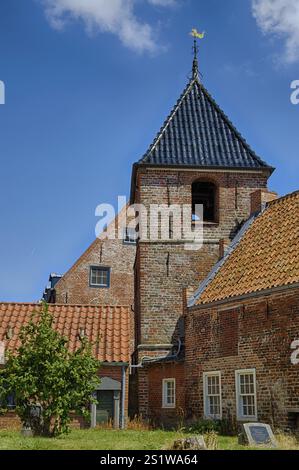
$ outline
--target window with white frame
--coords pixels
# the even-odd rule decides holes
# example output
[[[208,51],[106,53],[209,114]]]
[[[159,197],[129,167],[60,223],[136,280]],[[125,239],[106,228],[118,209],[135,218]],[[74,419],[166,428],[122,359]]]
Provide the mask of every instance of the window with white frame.
[[[204,399],[204,413],[206,418],[217,419],[221,419],[222,415],[222,410],[221,387],[221,372],[208,372],[203,374]]]
[[[247,370],[240,370],[236,371],[236,378],[237,412],[237,416],[239,420],[257,419],[257,410],[256,387],[256,374],[255,369],[251,369]]]
[[[175,379],[171,378],[172,379],[165,379],[163,380],[162,391],[162,402],[163,408],[175,408],[176,396],[176,389],[175,391],[176,386]]]

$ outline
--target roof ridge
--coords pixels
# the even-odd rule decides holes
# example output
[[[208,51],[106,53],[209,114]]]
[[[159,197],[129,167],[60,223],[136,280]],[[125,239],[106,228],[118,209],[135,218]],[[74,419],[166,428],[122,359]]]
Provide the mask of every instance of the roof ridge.
[[[143,164],[141,163],[146,163],[145,161],[146,159],[149,155],[155,148],[161,139],[166,130],[174,116],[175,115],[184,99],[187,95],[197,80],[196,78],[191,78],[179,98],[161,127],[156,136],[153,142],[138,163]]]
[[[23,302],[7,301],[0,301],[0,305],[29,305],[33,306],[42,305],[42,303],[36,302]]]
[[[276,204],[281,202],[286,199],[294,197],[299,196],[299,190],[295,190],[297,191],[294,191],[278,198],[268,202],[267,205],[268,206]]]
[[[50,306],[49,307],[53,306],[58,307],[76,307],[85,308],[83,307],[103,308],[101,309],[108,308],[112,309],[121,308],[125,308],[130,309],[131,305],[109,305],[82,304],[72,304],[54,303],[56,304],[51,303],[46,305]],[[42,306],[42,302],[1,302],[0,300],[0,306],[3,305],[17,305],[36,306]]]
[[[265,209],[260,212],[252,215],[245,223],[233,239],[229,245],[223,257],[214,265],[212,269],[206,277],[200,284],[198,288],[194,293],[188,303],[188,307],[194,307],[200,299],[202,295],[209,285],[215,278],[219,272],[225,264],[231,255],[237,248],[245,235],[249,231],[256,219],[262,215]]]
[[[255,159],[261,164],[266,167],[271,168],[265,161],[261,159],[251,147],[247,141],[239,131],[227,115],[208,91],[203,84],[196,80],[197,81],[197,85],[200,87],[207,98],[221,115],[226,123],[231,129],[236,136],[243,144],[252,156]]]

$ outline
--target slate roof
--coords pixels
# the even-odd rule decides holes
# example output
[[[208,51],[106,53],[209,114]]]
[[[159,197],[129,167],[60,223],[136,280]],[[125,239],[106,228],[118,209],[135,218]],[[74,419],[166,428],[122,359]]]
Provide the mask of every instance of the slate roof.
[[[190,307],[233,298],[277,287],[290,286],[299,282],[299,191],[279,199],[269,202],[265,210],[256,217],[248,221],[247,229],[245,229],[237,241],[234,241],[228,255],[218,267],[211,272],[206,281],[202,284],[189,304]]]
[[[151,146],[141,160],[139,160],[138,165],[180,166],[203,167],[221,167],[255,169],[268,169],[272,172],[272,168],[259,158],[236,129],[196,77],[195,76],[188,84]]]
[[[95,356],[99,361],[109,363],[129,363],[130,353],[130,307],[101,306],[81,305],[59,305],[51,304],[48,311],[53,314],[55,319],[55,328],[64,336],[68,339],[70,351],[74,351],[79,348],[80,344],[79,332],[84,330],[84,334],[90,342],[95,343],[99,340],[98,345],[94,346],[93,351]],[[16,351],[20,344],[19,339],[20,328],[28,322],[34,312],[39,312],[42,304],[12,303],[0,303],[0,341],[4,342],[6,348],[12,351]],[[12,337],[8,338],[7,332],[12,331]]]

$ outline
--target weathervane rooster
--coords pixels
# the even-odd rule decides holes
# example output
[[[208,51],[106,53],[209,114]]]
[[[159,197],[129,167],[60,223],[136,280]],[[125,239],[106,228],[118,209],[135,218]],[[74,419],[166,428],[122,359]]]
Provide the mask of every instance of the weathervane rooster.
[[[197,29],[193,28],[190,34],[195,38],[199,39],[203,39],[205,36],[205,32],[201,33],[198,32]]]

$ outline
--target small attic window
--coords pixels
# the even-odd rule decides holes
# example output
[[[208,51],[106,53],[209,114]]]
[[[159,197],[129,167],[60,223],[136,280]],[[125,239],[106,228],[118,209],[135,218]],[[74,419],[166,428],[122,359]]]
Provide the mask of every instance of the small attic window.
[[[194,221],[198,220],[196,213],[195,214],[196,205],[203,205],[203,222],[216,222],[216,185],[210,182],[196,181],[192,184],[192,220]]]
[[[94,266],[90,267],[90,287],[109,288],[110,286],[110,268],[108,267],[103,267]]]

